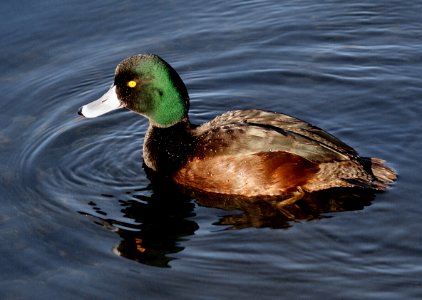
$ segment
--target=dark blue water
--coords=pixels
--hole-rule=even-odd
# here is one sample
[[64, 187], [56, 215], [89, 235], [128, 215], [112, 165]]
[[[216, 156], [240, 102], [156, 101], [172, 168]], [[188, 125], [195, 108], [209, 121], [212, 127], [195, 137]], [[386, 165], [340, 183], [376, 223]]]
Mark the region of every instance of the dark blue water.
[[[73, 1], [63, 4], [53, 1], [25, 1], [1, 2], [0, 147], [0, 299], [7, 299], [82, 299], [229, 299], [243, 297], [261, 299], [414, 299], [422, 297], [422, 205], [418, 191], [421, 183], [422, 45], [421, 1], [374, 1], [370, 2], [330, 1], [205, 1]], [[157, 53], [173, 65], [188, 86], [191, 98], [191, 120], [199, 124], [229, 109], [258, 108], [282, 112], [304, 119], [329, 131], [357, 149], [362, 155], [383, 157], [399, 172], [399, 180], [389, 192], [369, 196], [358, 202], [309, 203], [291, 215], [278, 215], [263, 205], [221, 208], [217, 203], [196, 201], [166, 186], [151, 183], [142, 167], [142, 141], [148, 122], [136, 114], [122, 110], [90, 121], [76, 115], [79, 106], [99, 97], [112, 82], [115, 65], [126, 56], [145, 52]]]

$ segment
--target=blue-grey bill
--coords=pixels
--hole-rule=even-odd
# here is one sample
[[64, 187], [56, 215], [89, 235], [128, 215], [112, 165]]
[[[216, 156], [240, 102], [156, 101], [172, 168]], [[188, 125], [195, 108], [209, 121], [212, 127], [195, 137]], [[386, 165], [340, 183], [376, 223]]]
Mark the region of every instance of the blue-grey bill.
[[83, 116], [87, 118], [94, 118], [123, 107], [122, 103], [120, 101], [117, 97], [116, 91], [116, 87], [114, 84], [101, 98], [85, 105], [80, 108], [79, 113]]

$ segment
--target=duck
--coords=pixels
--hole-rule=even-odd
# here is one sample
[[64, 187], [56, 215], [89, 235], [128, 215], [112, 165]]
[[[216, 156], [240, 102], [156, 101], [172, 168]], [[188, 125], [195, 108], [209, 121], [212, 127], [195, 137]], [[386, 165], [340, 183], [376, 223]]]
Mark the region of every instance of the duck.
[[360, 188], [378, 191], [386, 191], [396, 179], [397, 175], [393, 169], [387, 166], [384, 160], [374, 157], [361, 157], [356, 150], [329, 133], [300, 119], [284, 114], [256, 109], [228, 111], [201, 125], [195, 125], [189, 121], [188, 113], [190, 104], [188, 91], [182, 79], [173, 67], [158, 55], [152, 54], [138, 54], [125, 59], [117, 65], [112, 86], [102, 97], [79, 108], [78, 113], [87, 118], [94, 118], [120, 108], [126, 108], [149, 119], [149, 125], [144, 138], [143, 151], [144, 164], [155, 174], [168, 178], [177, 185], [190, 190], [224, 196], [236, 196], [251, 199], [279, 199], [283, 205], [294, 203], [306, 194], [334, 188]]

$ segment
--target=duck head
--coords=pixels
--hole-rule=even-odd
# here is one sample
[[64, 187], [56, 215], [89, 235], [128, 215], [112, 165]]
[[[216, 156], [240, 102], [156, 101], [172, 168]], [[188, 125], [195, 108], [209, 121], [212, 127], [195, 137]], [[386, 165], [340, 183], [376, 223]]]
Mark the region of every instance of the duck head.
[[123, 107], [145, 116], [153, 126], [162, 127], [168, 127], [187, 119], [189, 104], [189, 98], [187, 90], [182, 80], [176, 71], [166, 62], [157, 55], [145, 54], [140, 54], [128, 58], [119, 63], [115, 72], [114, 84], [102, 97], [97, 100], [83, 106], [79, 110], [79, 114], [88, 118], [93, 118]]

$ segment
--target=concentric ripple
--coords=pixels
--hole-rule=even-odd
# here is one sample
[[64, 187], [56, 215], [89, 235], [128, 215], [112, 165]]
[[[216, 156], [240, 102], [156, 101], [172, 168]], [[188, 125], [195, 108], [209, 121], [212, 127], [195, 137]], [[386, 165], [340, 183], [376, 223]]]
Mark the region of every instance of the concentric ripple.
[[119, 113], [97, 121], [88, 120], [76, 116], [72, 119], [62, 123], [57, 127], [54, 122], [48, 125], [44, 124], [44, 130], [38, 130], [38, 134], [33, 136], [31, 141], [23, 152], [20, 163], [26, 181], [31, 181], [36, 188], [44, 193], [53, 194], [55, 199], [71, 198], [75, 199], [74, 205], [79, 208], [78, 194], [95, 198], [105, 194], [121, 193], [138, 187], [147, 185], [147, 181], [141, 169], [142, 165], [142, 133], [145, 129], [145, 121], [140, 119], [127, 126], [121, 117], [124, 113]]

